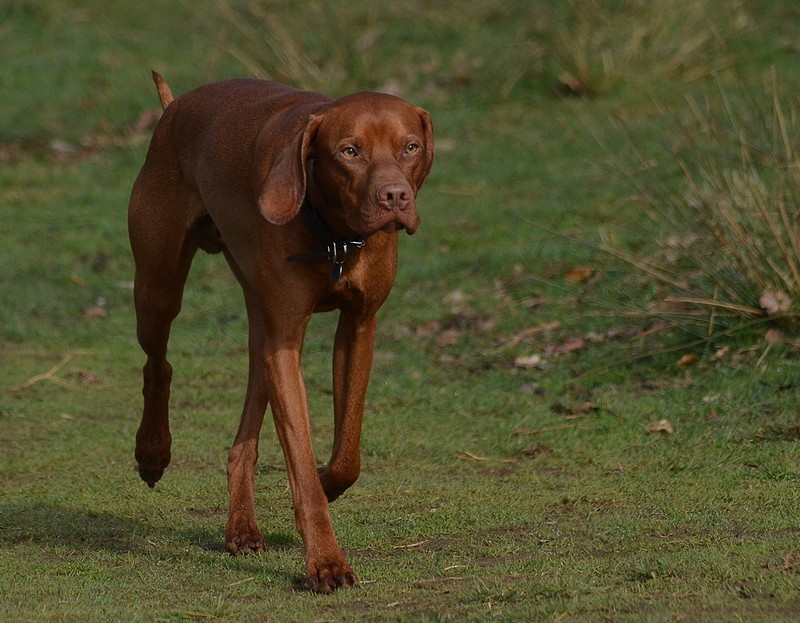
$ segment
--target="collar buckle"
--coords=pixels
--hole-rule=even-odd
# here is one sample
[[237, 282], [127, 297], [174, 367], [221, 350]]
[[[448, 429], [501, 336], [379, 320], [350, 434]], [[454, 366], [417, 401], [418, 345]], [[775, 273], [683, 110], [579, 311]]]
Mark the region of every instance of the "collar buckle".
[[315, 212], [306, 197], [302, 206], [302, 212], [308, 224], [317, 237], [325, 244], [326, 251], [298, 254], [287, 257], [287, 261], [298, 261], [326, 259], [332, 264], [331, 279], [335, 283], [339, 280], [343, 272], [344, 264], [348, 254], [353, 250], [364, 248], [366, 241], [362, 238], [357, 238], [341, 240], [335, 237], [321, 217]]

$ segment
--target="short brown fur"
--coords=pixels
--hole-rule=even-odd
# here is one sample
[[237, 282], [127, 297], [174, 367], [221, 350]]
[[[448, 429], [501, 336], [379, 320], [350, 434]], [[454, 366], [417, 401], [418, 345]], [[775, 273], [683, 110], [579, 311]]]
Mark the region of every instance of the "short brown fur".
[[[225, 532], [228, 548], [233, 554], [263, 551], [266, 547], [254, 512], [254, 475], [261, 426], [268, 402], [285, 456], [296, 523], [304, 543], [307, 588], [323, 592], [355, 584], [356, 579], [335, 538], [327, 505], [356, 481], [360, 470], [360, 435], [375, 334], [377, 310], [388, 297], [396, 273], [398, 231], [414, 232], [419, 225], [415, 197], [432, 167], [434, 150], [431, 120], [428, 112], [386, 94], [360, 93], [337, 100], [264, 80], [240, 79], [208, 84], [175, 99], [165, 81], [155, 71], [153, 76], [164, 111], [132, 191], [129, 209], [129, 230], [136, 268], [134, 292], [138, 339], [145, 353], [142, 420], [136, 436], [136, 458], [142, 479], [152, 487], [160, 479], [172, 456], [168, 409], [172, 369], [166, 358], [171, 323], [178, 314], [190, 264], [198, 248], [223, 254], [243, 289], [249, 324], [249, 372], [244, 410], [227, 466], [230, 510]], [[340, 310], [333, 355], [334, 441], [329, 463], [318, 470], [311, 442], [306, 392], [301, 370], [301, 354], [306, 326], [313, 312]], [[306, 200], [338, 238], [364, 237], [364, 247], [348, 254], [341, 278], [334, 282], [327, 258], [288, 262], [287, 257], [319, 250], [321, 243], [299, 210]]]

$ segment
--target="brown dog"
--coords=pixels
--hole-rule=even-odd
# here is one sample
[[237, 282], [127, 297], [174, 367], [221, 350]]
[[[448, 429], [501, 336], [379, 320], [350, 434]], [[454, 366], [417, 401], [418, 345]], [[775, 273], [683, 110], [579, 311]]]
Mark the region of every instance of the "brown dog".
[[[414, 233], [419, 223], [414, 197], [431, 170], [434, 151], [430, 114], [393, 96], [363, 92], [337, 100], [268, 81], [241, 79], [207, 84], [174, 100], [167, 84], [153, 73], [164, 111], [131, 194], [128, 227], [135, 261], [135, 301], [138, 339], [148, 359], [144, 367], [144, 411], [135, 444], [140, 477], [152, 487], [160, 479], [171, 458], [168, 407], [172, 369], [166, 358], [171, 323], [178, 314], [189, 266], [197, 249], [223, 253], [243, 289], [249, 322], [249, 376], [242, 420], [227, 462], [230, 513], [225, 532], [228, 548], [234, 554], [265, 550], [254, 512], [254, 476], [260, 429], [269, 402], [287, 466], [296, 523], [304, 542], [307, 588], [325, 592], [355, 583], [355, 577], [336, 540], [327, 505], [356, 481], [360, 468], [360, 435], [376, 325], [375, 314], [390, 292], [396, 271], [399, 230]], [[334, 345], [333, 368], [334, 442], [329, 464], [318, 470], [312, 449], [306, 393], [301, 371], [301, 349], [311, 313], [340, 309]]]

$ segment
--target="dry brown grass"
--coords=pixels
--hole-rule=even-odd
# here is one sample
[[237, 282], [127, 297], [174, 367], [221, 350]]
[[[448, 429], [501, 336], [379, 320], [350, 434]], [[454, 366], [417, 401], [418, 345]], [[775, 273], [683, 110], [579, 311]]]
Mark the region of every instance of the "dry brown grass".
[[602, 250], [636, 268], [640, 278], [658, 283], [657, 296], [646, 304], [640, 304], [636, 312], [670, 319], [681, 326], [704, 325], [709, 338], [721, 330], [730, 331], [756, 323], [773, 321], [788, 331], [797, 331], [800, 314], [800, 170], [797, 156], [800, 133], [798, 111], [781, 93], [780, 83], [774, 71], [764, 88], [736, 99], [737, 105], [720, 84], [714, 97], [701, 101], [695, 97], [686, 97], [690, 120], [679, 123], [670, 145], [670, 162], [681, 174], [673, 179], [640, 152], [629, 136], [629, 148], [636, 161], [627, 165], [617, 163], [636, 185], [642, 209], [655, 226], [656, 248], [633, 254], [607, 239], [601, 246]]
[[643, 77], [678, 78], [687, 81], [699, 79], [731, 65], [735, 61], [725, 41], [752, 27], [752, 22], [741, 2], [715, 2], [711, 0], [637, 0], [630, 2], [615, 2], [610, 0], [571, 1], [571, 17], [554, 44], [560, 72], [559, 80], [568, 91], [584, 95], [603, 93], [623, 81], [636, 83]]

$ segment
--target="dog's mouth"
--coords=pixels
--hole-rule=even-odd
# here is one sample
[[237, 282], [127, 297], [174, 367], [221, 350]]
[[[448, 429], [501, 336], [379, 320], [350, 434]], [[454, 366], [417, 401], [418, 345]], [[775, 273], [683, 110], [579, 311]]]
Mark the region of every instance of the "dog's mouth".
[[347, 221], [348, 225], [353, 231], [366, 238], [375, 233], [380, 232], [391, 234], [404, 230], [410, 235], [415, 233], [418, 228], [420, 221], [415, 205], [413, 202], [404, 209], [400, 210], [390, 210], [372, 203], [362, 204], [349, 214]]
[[381, 227], [380, 230], [386, 233], [394, 233], [405, 230], [409, 235], [414, 234], [417, 228], [417, 225], [412, 226], [408, 225], [396, 220], [394, 220]]
[[379, 231], [386, 233], [395, 233], [404, 230], [410, 235], [415, 233], [419, 225], [419, 218], [415, 209], [394, 213], [381, 213], [374, 215], [372, 219], [367, 221], [365, 229], [367, 235]]

